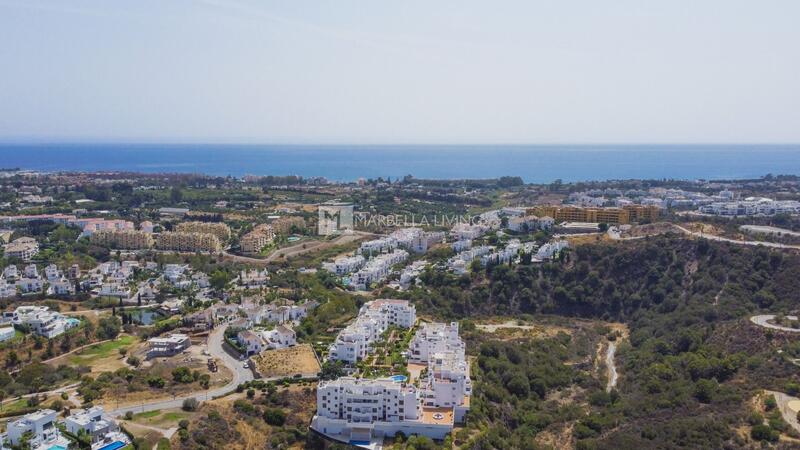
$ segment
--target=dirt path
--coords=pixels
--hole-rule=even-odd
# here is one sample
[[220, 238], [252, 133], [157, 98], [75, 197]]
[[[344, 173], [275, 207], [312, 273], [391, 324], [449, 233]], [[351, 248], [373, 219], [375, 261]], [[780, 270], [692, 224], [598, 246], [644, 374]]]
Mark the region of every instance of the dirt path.
[[266, 258], [255, 258], [232, 254], [227, 252], [223, 252], [224, 257], [231, 260], [244, 263], [266, 265], [280, 258], [291, 258], [315, 251], [320, 251], [334, 246], [341, 245], [353, 242], [368, 236], [373, 236], [369, 233], [355, 231], [353, 234], [346, 234], [329, 241], [320, 241], [302, 242], [295, 245], [274, 250]]
[[606, 363], [608, 378], [606, 389], [609, 393], [614, 387], [615, 389], [618, 379], [618, 375], [614, 359], [617, 347], [617, 343], [613, 341], [609, 343], [606, 354]]

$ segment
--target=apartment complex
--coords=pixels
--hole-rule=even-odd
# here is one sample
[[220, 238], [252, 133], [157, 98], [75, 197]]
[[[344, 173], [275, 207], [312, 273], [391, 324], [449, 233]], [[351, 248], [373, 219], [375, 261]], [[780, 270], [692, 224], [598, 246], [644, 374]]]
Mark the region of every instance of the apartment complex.
[[387, 251], [391, 251], [397, 248], [403, 248], [416, 253], [425, 253], [429, 247], [444, 240], [445, 236], [445, 232], [426, 232], [419, 228], [404, 228], [395, 231], [388, 235], [381, 238], [362, 243], [360, 247], [360, 252], [370, 255]]
[[216, 253], [222, 250], [222, 246], [218, 237], [215, 234], [191, 232], [187, 233], [183, 232], [164, 232], [159, 235], [156, 241], [156, 248], [160, 250], [185, 251], [192, 252], [207, 252]]
[[129, 230], [101, 230], [93, 233], [90, 238], [90, 242], [96, 245], [113, 248], [130, 250], [147, 249], [152, 248], [155, 242], [151, 233], [143, 231]]
[[426, 367], [427, 371], [421, 372], [420, 379], [411, 383], [403, 376], [378, 379], [359, 379], [352, 377], [343, 377], [333, 381], [320, 381], [317, 392], [317, 412], [312, 421], [311, 428], [331, 438], [358, 446], [371, 448], [375, 442], [400, 433], [422, 435], [435, 439], [444, 439], [457, 423], [463, 423], [469, 409], [472, 390], [468, 364], [465, 357], [465, 346], [458, 334], [458, 324], [431, 323], [422, 325], [413, 338], [409, 350], [409, 364]]
[[231, 238], [231, 231], [228, 225], [218, 222], [208, 222], [192, 221], [190, 222], [185, 222], [177, 224], [175, 228], [175, 232], [186, 233], [192, 233], [211, 234], [217, 237], [220, 242], [225, 242]]
[[530, 212], [539, 216], [548, 216], [553, 218], [558, 222], [582, 222], [616, 224], [628, 224], [633, 222], [650, 221], [656, 221], [660, 214], [660, 208], [653, 205], [625, 205], [620, 208], [614, 207], [605, 208], [599, 207], [557, 206], [550, 206], [545, 205], [532, 208]]
[[701, 206], [699, 209], [700, 213], [723, 216], [773, 216], [777, 214], [796, 214], [800, 213], [800, 202], [791, 200], [775, 200], [767, 198], [761, 198], [749, 197], [742, 200], [737, 200], [717, 202]]
[[380, 282], [388, 276], [391, 270], [393, 265], [403, 262], [408, 258], [408, 252], [401, 249], [396, 249], [390, 253], [381, 254], [371, 259], [359, 270], [350, 276], [350, 285], [360, 290], [365, 290], [369, 288], [372, 283]]
[[258, 254], [261, 250], [272, 242], [275, 236], [275, 233], [272, 226], [268, 224], [260, 224], [251, 231], [240, 238], [240, 246], [242, 254], [251, 255]]
[[284, 216], [274, 220], [270, 224], [274, 233], [286, 235], [291, 233], [293, 227], [299, 229], [305, 229], [305, 222], [303, 218], [298, 216]]
[[338, 334], [336, 340], [330, 345], [328, 358], [332, 360], [338, 360], [353, 364], [366, 357], [370, 350], [370, 346], [391, 324], [406, 328], [410, 328], [416, 322], [416, 310], [414, 305], [409, 304], [407, 300], [385, 299], [380, 299], [368, 302], [360, 309], [359, 315], [354, 322], [349, 325]]
[[37, 242], [34, 238], [26, 237], [21, 237], [14, 240], [10, 243], [4, 246], [4, 256], [8, 258], [18, 258], [24, 261], [28, 261], [39, 253], [39, 246]]

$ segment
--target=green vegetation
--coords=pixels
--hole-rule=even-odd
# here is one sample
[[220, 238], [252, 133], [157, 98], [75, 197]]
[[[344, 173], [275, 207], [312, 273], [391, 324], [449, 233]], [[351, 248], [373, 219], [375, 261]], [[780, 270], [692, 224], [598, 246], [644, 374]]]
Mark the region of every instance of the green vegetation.
[[[779, 390], [800, 382], [797, 369], [784, 353], [797, 353], [798, 345], [748, 323], [748, 316], [767, 307], [769, 311], [788, 311], [800, 301], [800, 255], [668, 236], [621, 244], [591, 244], [569, 251], [562, 262], [513, 267], [497, 266], [462, 278], [434, 272], [423, 274], [425, 286], [405, 293], [391, 293], [413, 299], [421, 313], [447, 318], [486, 315], [514, 316], [523, 313], [543, 313], [627, 322], [631, 338], [619, 344], [617, 363], [621, 373], [618, 391], [606, 396], [600, 379], [590, 383], [581, 373], [563, 369], [563, 353], [568, 345], [563, 339], [513, 346], [483, 341], [475, 367], [476, 391], [469, 428], [478, 427], [481, 431], [474, 443], [481, 448], [523, 448], [523, 442], [545, 429], [555, 433], [569, 423], [574, 424], [572, 435], [578, 448], [648, 448], [656, 445], [697, 448], [740, 447], [743, 443], [734, 428], [745, 425], [750, 399], [763, 388]], [[554, 389], [586, 389], [586, 400], [544, 407], [540, 402]]]

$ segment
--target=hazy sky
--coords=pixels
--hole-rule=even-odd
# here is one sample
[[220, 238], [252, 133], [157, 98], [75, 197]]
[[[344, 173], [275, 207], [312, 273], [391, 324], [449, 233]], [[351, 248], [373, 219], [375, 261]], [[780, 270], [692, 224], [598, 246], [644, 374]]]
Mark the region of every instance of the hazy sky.
[[413, 143], [800, 142], [800, 0], [523, 1], [171, 0], [0, 0], [0, 140], [256, 142], [271, 143]]

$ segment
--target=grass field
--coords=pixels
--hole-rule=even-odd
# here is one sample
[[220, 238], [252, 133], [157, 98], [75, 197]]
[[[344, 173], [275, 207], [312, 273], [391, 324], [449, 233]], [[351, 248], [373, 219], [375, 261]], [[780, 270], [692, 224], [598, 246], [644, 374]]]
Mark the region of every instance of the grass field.
[[101, 359], [107, 358], [112, 356], [117, 357], [120, 348], [130, 346], [136, 342], [136, 337], [128, 335], [124, 335], [113, 341], [105, 342], [88, 347], [68, 357], [69, 362], [76, 365], [88, 365]]
[[142, 425], [152, 426], [166, 429], [177, 426], [178, 422], [184, 419], [189, 419], [192, 415], [192, 413], [179, 410], [156, 410], [152, 411], [140, 413], [134, 415], [132, 421]]

